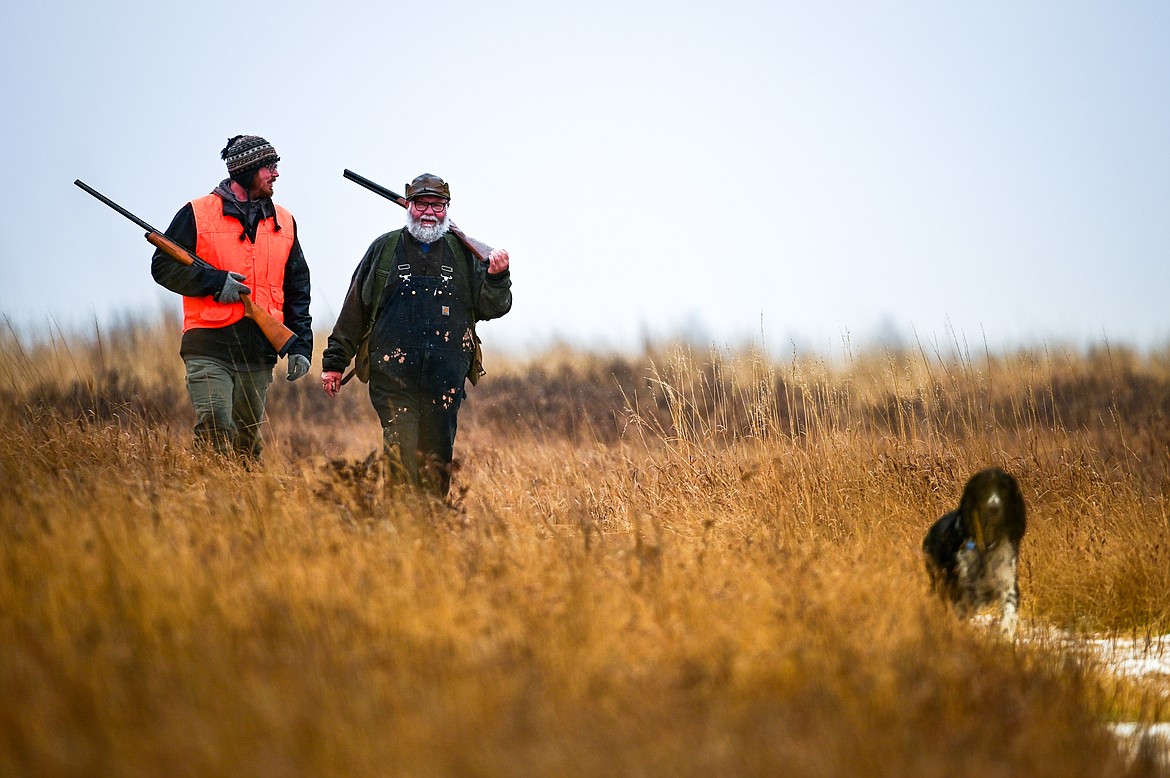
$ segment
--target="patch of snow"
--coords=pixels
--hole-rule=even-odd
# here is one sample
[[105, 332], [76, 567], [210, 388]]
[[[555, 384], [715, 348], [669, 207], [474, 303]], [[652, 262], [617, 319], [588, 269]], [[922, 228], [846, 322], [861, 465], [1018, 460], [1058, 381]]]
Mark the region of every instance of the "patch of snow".
[[1113, 732], [1127, 757], [1131, 760], [1140, 758], [1144, 761], [1160, 765], [1164, 767], [1170, 765], [1170, 723], [1145, 724], [1137, 722], [1116, 722], [1106, 726]]
[[[1115, 676], [1151, 681], [1160, 689], [1163, 696], [1170, 697], [1170, 635], [1152, 636], [1136, 638], [1086, 636], [1052, 628], [1034, 627], [1026, 634], [1021, 629], [1020, 642], [1044, 645], [1091, 660]], [[1116, 737], [1123, 751], [1130, 760], [1141, 759], [1146, 762], [1170, 768], [1170, 723], [1114, 722], [1105, 725]]]

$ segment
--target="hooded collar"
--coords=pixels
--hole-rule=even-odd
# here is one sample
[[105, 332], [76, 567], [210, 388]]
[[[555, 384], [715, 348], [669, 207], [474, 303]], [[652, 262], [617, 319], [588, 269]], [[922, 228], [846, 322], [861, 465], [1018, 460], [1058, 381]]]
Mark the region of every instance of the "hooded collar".
[[281, 226], [277, 220], [275, 207], [271, 199], [266, 197], [255, 200], [239, 200], [231, 187], [232, 179], [226, 178], [214, 188], [213, 193], [223, 200], [223, 211], [225, 215], [233, 217], [240, 221], [242, 228], [240, 240], [248, 239], [254, 242], [259, 222], [271, 216], [274, 220], [274, 229], [280, 232]]

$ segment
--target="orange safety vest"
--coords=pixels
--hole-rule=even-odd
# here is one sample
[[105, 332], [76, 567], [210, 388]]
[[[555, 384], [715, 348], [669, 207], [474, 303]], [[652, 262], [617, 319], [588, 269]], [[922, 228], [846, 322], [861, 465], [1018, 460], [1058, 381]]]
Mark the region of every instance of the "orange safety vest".
[[[195, 218], [197, 237], [195, 253], [216, 268], [243, 274], [254, 305], [261, 307], [283, 323], [284, 273], [294, 242], [293, 218], [289, 211], [274, 203], [281, 230], [276, 232], [273, 217], [265, 218], [258, 225], [255, 243], [240, 237], [243, 229], [239, 219], [223, 214], [223, 199], [215, 193], [191, 201]], [[196, 328], [220, 328], [236, 323], [244, 317], [243, 302], [227, 304], [216, 302], [212, 296], [198, 297], [184, 296], [183, 300], [184, 316], [184, 332]]]

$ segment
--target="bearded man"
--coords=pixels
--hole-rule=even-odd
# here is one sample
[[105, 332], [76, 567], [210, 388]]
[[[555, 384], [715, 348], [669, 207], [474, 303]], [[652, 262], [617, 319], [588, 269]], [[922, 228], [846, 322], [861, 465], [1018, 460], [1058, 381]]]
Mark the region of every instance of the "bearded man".
[[[322, 388], [332, 398], [341, 390], [343, 370], [358, 356], [358, 375], [369, 382], [369, 398], [380, 419], [390, 479], [417, 486], [443, 498], [449, 493], [458, 414], [468, 378], [478, 381], [475, 322], [500, 317], [510, 311], [512, 300], [508, 252], [494, 248], [485, 261], [478, 260], [449, 230], [450, 186], [438, 176], [423, 173], [406, 186], [407, 211], [406, 226], [375, 238], [357, 266], [323, 357]], [[363, 367], [368, 354], [368, 375]]]
[[[187, 390], [196, 416], [194, 434], [196, 447], [239, 458], [246, 463], [258, 460], [263, 450], [261, 431], [268, 391], [278, 356], [287, 356], [287, 380], [294, 381], [308, 373], [313, 347], [309, 270], [299, 240], [299, 228], [289, 211], [272, 201], [280, 158], [271, 144], [260, 136], [238, 135], [230, 138], [219, 156], [226, 162], [228, 176], [209, 194], [190, 201], [178, 211], [164, 235], [206, 261], [203, 265], [182, 265], [158, 248], [152, 258], [152, 275], [158, 284], [183, 296], [184, 329], [180, 350], [185, 366]], [[246, 317], [241, 295], [251, 295], [253, 305], [262, 307], [296, 335], [279, 355], [252, 318]]]

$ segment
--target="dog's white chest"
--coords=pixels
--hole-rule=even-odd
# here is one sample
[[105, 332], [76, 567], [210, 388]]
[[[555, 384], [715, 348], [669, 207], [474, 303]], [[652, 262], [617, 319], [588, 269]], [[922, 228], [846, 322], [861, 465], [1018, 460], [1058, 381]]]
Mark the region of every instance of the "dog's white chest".
[[962, 587], [976, 606], [988, 605], [1000, 599], [1005, 592], [1015, 588], [1017, 577], [1017, 553], [1012, 543], [1006, 541], [997, 544], [981, 555], [973, 543], [966, 544], [957, 554], [959, 579]]

